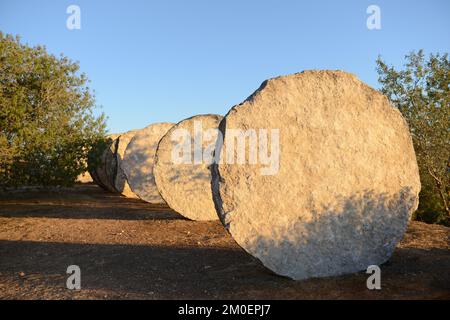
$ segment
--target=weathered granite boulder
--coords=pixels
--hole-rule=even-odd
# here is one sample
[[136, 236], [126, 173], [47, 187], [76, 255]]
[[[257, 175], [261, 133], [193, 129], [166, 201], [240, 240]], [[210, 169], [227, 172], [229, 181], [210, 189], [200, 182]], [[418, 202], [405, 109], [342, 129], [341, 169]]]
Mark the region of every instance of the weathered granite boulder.
[[126, 148], [120, 163], [121, 168], [128, 182], [131, 191], [143, 200], [154, 204], [165, 203], [161, 197], [156, 186], [155, 179], [153, 173], [153, 168], [155, 155], [158, 144], [161, 138], [174, 124], [172, 123], [155, 123], [137, 132], [131, 139]]
[[161, 140], [157, 149], [154, 172], [157, 187], [162, 197], [173, 210], [192, 220], [218, 220], [215, 210], [211, 190], [211, 177], [210, 166], [213, 159], [212, 155], [214, 151], [218, 130], [218, 125], [223, 116], [207, 114], [195, 116], [184, 120], [173, 126]]
[[[214, 200], [220, 219], [238, 244], [275, 273], [295, 279], [332, 276], [365, 270], [370, 265], [380, 265], [389, 259], [397, 243], [403, 236], [412, 212], [417, 208], [420, 185], [417, 163], [409, 130], [399, 111], [392, 107], [385, 96], [363, 83], [353, 75], [340, 71], [306, 71], [302, 73], [266, 80], [258, 90], [242, 103], [232, 108], [220, 124], [220, 130], [225, 136], [223, 145], [219, 143], [216, 153], [221, 162], [212, 166]], [[236, 136], [247, 138], [243, 151], [247, 157], [244, 163], [239, 164], [240, 143], [232, 143]]]
[[99, 143], [94, 150], [91, 150], [89, 157], [91, 161], [95, 158], [95, 164], [88, 164], [89, 168], [90, 166], [89, 172], [95, 183], [104, 189], [111, 192], [116, 192], [116, 189], [114, 187], [113, 180], [109, 173], [111, 164], [114, 160], [116, 147], [116, 139], [120, 134], [109, 134], [106, 140]]
[[123, 160], [125, 151], [128, 145], [131, 140], [141, 130], [132, 130], [120, 135], [117, 139], [115, 155], [114, 159], [114, 163], [110, 163], [116, 167], [110, 167], [111, 172], [113, 179], [114, 184], [114, 188], [120, 193], [125, 196], [131, 198], [139, 198], [131, 189], [129, 185], [124, 171], [122, 165]]

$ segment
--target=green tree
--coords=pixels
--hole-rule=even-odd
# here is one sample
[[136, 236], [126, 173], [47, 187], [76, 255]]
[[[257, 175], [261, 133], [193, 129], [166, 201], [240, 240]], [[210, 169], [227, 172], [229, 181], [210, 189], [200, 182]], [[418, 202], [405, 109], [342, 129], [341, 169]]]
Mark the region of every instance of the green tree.
[[0, 33], [0, 186], [43, 185], [71, 185], [79, 174], [86, 170], [87, 155], [92, 145], [103, 139], [105, 132], [105, 119], [103, 114], [98, 117], [93, 116], [95, 104], [94, 97], [87, 85], [88, 80], [85, 74], [79, 72], [79, 65], [62, 55], [58, 58], [47, 53], [44, 46], [30, 47], [20, 43], [20, 38]]
[[402, 71], [388, 65], [379, 57], [377, 61], [377, 69], [380, 82], [382, 86], [381, 90], [401, 112], [409, 124], [420, 170], [422, 189], [420, 196], [420, 203], [416, 218], [428, 222], [450, 224], [450, 211], [449, 207], [450, 191], [450, 63], [448, 54], [431, 54], [427, 60], [422, 50], [406, 55], [406, 62]]

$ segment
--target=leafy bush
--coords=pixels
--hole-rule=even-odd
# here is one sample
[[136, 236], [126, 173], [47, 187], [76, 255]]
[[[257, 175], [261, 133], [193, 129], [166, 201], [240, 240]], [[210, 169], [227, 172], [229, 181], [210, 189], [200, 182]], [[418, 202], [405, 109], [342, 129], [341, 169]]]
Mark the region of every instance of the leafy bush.
[[0, 186], [6, 187], [28, 185], [71, 185], [79, 174], [86, 170], [87, 155], [93, 143], [104, 138], [105, 132], [105, 119], [103, 114], [98, 117], [93, 116], [95, 101], [90, 89], [87, 85], [88, 80], [84, 73], [79, 74], [79, 65], [62, 55], [58, 58], [47, 53], [44, 46], [29, 47], [20, 43], [20, 38], [0, 33]]
[[388, 65], [379, 58], [377, 61], [379, 80], [382, 86], [381, 90], [401, 112], [409, 124], [413, 140], [420, 172], [422, 188], [419, 207], [416, 213], [416, 219], [431, 223], [450, 224], [450, 211], [449, 207], [450, 195], [450, 62], [447, 54], [432, 54], [426, 61], [422, 49], [418, 53], [413, 52], [406, 56], [406, 62], [404, 70], [397, 70], [393, 67]]

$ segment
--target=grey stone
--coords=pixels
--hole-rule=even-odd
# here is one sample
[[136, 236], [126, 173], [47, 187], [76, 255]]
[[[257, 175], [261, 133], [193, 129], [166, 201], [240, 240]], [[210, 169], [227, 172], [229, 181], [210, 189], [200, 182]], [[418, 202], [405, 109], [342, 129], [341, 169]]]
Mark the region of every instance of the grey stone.
[[156, 186], [153, 172], [154, 158], [158, 144], [161, 138], [174, 124], [172, 123], [155, 123], [137, 132], [131, 139], [127, 145], [120, 164], [131, 191], [143, 200], [154, 204], [165, 203], [161, 197]]
[[[195, 116], [180, 122], [170, 129], [160, 142], [157, 151], [154, 172], [157, 187], [161, 195], [171, 208], [188, 219], [202, 221], [218, 219], [212, 198], [211, 187], [211, 176], [210, 167], [218, 130], [218, 125], [223, 116], [209, 114]], [[173, 153], [182, 158], [186, 155], [186, 161], [174, 160]], [[180, 149], [180, 145], [187, 147]], [[187, 134], [184, 138], [183, 132]]]
[[115, 154], [115, 163], [111, 163], [116, 167], [111, 167], [111, 171], [114, 183], [114, 188], [120, 193], [124, 196], [131, 198], [139, 198], [131, 189], [129, 185], [127, 180], [126, 175], [122, 167], [122, 164], [125, 151], [128, 145], [131, 140], [141, 130], [132, 130], [120, 135], [117, 139], [116, 149]]
[[96, 167], [94, 175], [92, 175], [93, 179], [95, 177], [94, 181], [98, 180], [100, 186], [106, 190], [112, 192], [117, 192], [114, 186], [113, 178], [111, 174], [111, 167], [115, 161], [115, 155], [117, 144], [117, 138], [120, 134], [112, 134], [107, 136], [106, 145], [103, 151], [100, 155], [100, 160], [98, 166]]

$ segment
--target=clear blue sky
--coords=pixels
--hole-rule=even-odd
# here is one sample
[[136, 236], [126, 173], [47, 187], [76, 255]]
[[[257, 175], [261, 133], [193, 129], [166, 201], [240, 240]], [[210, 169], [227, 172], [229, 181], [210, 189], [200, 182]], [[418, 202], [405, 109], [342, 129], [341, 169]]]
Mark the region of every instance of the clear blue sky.
[[[389, 63], [400, 65], [406, 52], [423, 48], [427, 52], [450, 52], [450, 0], [406, 1], [348, 1], [260, 1], [230, 0], [129, 1], [0, 0], [0, 31], [21, 35], [23, 42], [31, 45], [44, 44], [50, 52], [58, 55], [62, 53], [80, 62], [81, 70], [87, 74], [96, 93], [97, 103], [109, 118], [108, 127], [111, 132], [120, 132], [145, 126], [152, 122], [167, 121], [175, 122], [196, 114], [207, 113], [225, 114], [229, 108], [245, 99], [267, 78], [309, 69], [341, 69], [354, 73], [371, 86], [377, 87], [375, 60], [379, 54]], [[372, 3], [381, 8], [381, 30], [368, 30], [366, 26], [367, 8]], [[81, 30], [66, 29], [67, 7], [76, 3], [81, 9]]]

